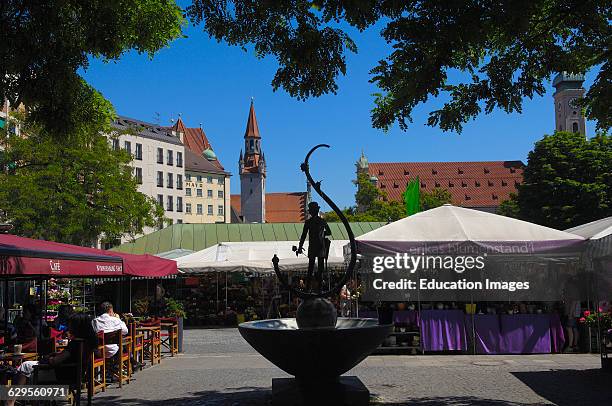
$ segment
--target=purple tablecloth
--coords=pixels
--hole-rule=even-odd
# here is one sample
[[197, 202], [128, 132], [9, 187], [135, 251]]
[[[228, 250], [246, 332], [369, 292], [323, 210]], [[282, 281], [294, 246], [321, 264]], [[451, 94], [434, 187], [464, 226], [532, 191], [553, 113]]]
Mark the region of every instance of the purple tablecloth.
[[393, 312], [393, 320], [395, 324], [413, 325], [418, 326], [419, 324], [419, 316], [417, 310], [398, 310]]
[[420, 317], [421, 346], [424, 351], [467, 350], [467, 340], [465, 320], [465, 316], [462, 310], [422, 310]]
[[[558, 315], [554, 314], [519, 314], [515, 315], [474, 315], [474, 325], [476, 345], [476, 352], [480, 354], [521, 354], [558, 352], [562, 350], [565, 339]], [[466, 322], [468, 329], [471, 329], [471, 315], [466, 315]]]

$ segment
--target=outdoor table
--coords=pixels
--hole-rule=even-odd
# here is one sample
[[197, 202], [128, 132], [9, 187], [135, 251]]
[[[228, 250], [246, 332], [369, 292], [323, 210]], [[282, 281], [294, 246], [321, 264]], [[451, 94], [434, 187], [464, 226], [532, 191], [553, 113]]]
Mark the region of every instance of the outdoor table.
[[136, 331], [143, 332], [143, 343], [144, 345], [143, 350], [145, 358], [148, 356], [152, 366], [155, 362], [154, 351], [154, 334], [157, 330], [159, 336], [161, 333], [161, 325], [155, 326], [144, 326], [136, 327]]
[[378, 319], [378, 312], [375, 310], [360, 310], [359, 313], [359, 318], [369, 318]]
[[[540, 353], [561, 352], [565, 339], [558, 314], [525, 314], [503, 315], [484, 315], [476, 314], [474, 318], [474, 328], [476, 343], [476, 354], [521, 354]], [[471, 328], [471, 316], [466, 315], [466, 324]]]
[[420, 323], [421, 345], [423, 351], [435, 351], [458, 350], [463, 351], [467, 350], [467, 335], [465, 321], [465, 316], [462, 310], [421, 310]]
[[24, 361], [36, 360], [38, 355], [37, 353], [23, 353], [19, 354], [11, 353], [5, 353], [0, 356], [0, 363], [11, 365], [15, 367], [19, 365]]

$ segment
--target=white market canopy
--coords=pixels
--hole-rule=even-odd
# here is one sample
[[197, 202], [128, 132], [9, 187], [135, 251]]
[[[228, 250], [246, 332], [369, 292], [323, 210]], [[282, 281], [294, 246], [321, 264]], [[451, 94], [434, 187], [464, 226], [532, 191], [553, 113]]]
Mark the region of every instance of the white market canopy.
[[594, 258], [610, 257], [612, 260], [612, 216], [568, 229], [566, 232], [576, 234], [588, 239], [592, 249], [591, 253]]
[[[291, 247], [299, 245], [299, 241], [266, 241], [262, 242], [230, 242], [220, 243], [200, 251], [175, 259], [180, 272], [187, 273], [230, 272], [249, 272], [270, 273], [274, 271], [271, 259], [276, 254], [280, 260], [279, 267], [283, 271], [307, 270], [308, 264], [308, 259], [305, 255], [296, 256]], [[328, 268], [335, 268], [344, 266], [343, 247], [349, 241], [343, 240], [332, 240], [328, 261]], [[307, 253], [307, 242], [303, 247]]]
[[584, 242], [584, 238], [578, 235], [503, 216], [481, 211], [454, 206], [447, 204], [399, 220], [357, 237], [359, 253], [375, 252], [381, 254], [408, 252], [412, 249], [433, 249], [442, 254], [446, 248], [462, 245], [475, 245], [492, 252], [516, 254], [552, 252], [559, 250], [577, 251]]

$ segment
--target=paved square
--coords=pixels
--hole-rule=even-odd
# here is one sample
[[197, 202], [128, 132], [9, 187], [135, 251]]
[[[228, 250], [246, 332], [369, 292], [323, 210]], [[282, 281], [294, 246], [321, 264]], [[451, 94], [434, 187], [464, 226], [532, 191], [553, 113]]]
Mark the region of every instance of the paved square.
[[[406, 405], [427, 406], [444, 405], [461, 406], [465, 405], [518, 406], [552, 405], [567, 406], [612, 406], [612, 375], [600, 371], [598, 356], [587, 354], [562, 354], [558, 355], [492, 356], [451, 356], [437, 355], [415, 356], [403, 355], [371, 356], [349, 373], [360, 377], [372, 393], [372, 403], [376, 405]], [[139, 405], [143, 404], [171, 406], [187, 404], [196, 405], [269, 405], [271, 378], [288, 376], [255, 352], [241, 337], [236, 329], [212, 329], [208, 330], [186, 330], [185, 335], [185, 353], [173, 358], [164, 358], [161, 364], [135, 374], [133, 381], [121, 390], [114, 385], [105, 393], [96, 395], [94, 404], [123, 405]]]

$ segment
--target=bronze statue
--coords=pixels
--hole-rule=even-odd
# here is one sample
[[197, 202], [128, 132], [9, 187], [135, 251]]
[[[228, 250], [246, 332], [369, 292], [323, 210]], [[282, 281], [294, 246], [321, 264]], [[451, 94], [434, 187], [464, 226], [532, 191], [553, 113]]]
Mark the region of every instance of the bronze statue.
[[309, 261], [307, 278], [306, 283], [306, 289], [310, 291], [312, 275], [314, 270], [315, 259], [318, 266], [316, 276], [318, 290], [320, 291], [322, 286], [322, 275], [325, 270], [325, 263], [328, 257], [330, 241], [327, 236], [331, 235], [331, 231], [327, 223], [319, 215], [320, 208], [317, 202], [311, 202], [308, 206], [308, 211], [311, 217], [305, 221], [302, 234], [300, 240], [299, 246], [296, 251], [296, 255], [303, 253], [303, 247], [306, 236], [308, 235], [308, 255]]

